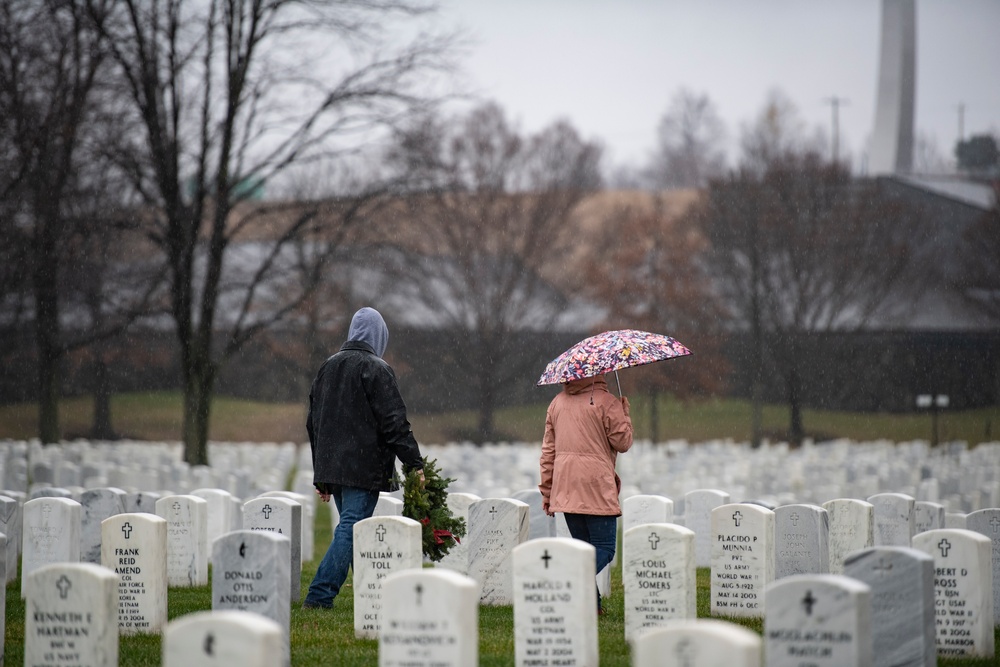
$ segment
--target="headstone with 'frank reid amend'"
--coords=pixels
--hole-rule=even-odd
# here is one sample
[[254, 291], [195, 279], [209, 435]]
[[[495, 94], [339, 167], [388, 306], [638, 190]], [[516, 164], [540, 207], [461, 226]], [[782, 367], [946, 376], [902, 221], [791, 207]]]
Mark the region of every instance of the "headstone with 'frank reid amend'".
[[102, 522], [101, 562], [103, 566], [114, 571], [119, 577], [119, 627], [122, 634], [160, 634], [167, 621], [167, 522], [159, 516], [143, 513], [113, 515]]

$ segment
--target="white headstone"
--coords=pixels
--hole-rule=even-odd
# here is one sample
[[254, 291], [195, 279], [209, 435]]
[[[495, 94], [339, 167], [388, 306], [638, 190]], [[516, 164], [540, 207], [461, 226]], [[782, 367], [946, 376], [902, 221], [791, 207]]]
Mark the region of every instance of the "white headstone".
[[402, 516], [403, 510], [403, 501], [386, 493], [381, 493], [378, 499], [372, 516]]
[[711, 518], [713, 509], [730, 502], [729, 494], [719, 490], [708, 489], [692, 490], [684, 495], [684, 525], [695, 532], [696, 536], [695, 549], [697, 567], [707, 567], [711, 566], [713, 548]]
[[402, 516], [374, 516], [355, 523], [353, 529], [353, 555], [354, 619], [355, 637], [377, 639], [380, 628], [383, 605], [383, 581], [388, 575], [410, 569], [420, 569], [422, 565], [422, 528], [419, 522]]
[[24, 597], [28, 575], [34, 570], [44, 565], [55, 563], [79, 563], [80, 557], [81, 505], [77, 502], [68, 498], [52, 497], [42, 497], [27, 501], [23, 507], [22, 560], [22, 581], [21, 592]]
[[528, 504], [529, 508], [529, 539], [535, 539], [556, 536], [556, 521], [554, 516], [550, 517], [544, 512], [542, 494], [537, 488], [520, 490], [512, 494], [512, 498]]
[[844, 561], [847, 555], [855, 551], [874, 546], [874, 508], [872, 504], [862, 500], [841, 498], [828, 501], [822, 505], [828, 511], [829, 525], [829, 543], [830, 573], [842, 575]]
[[696, 603], [697, 593], [694, 554], [695, 533], [689, 529], [669, 523], [643, 523], [625, 531], [623, 538], [622, 582], [624, 591], [625, 637], [630, 641], [649, 628], [662, 626], [669, 621], [693, 619], [697, 616]]
[[103, 566], [114, 571], [119, 577], [119, 627], [122, 634], [160, 634], [167, 621], [167, 522], [162, 517], [144, 513], [112, 515], [102, 523], [101, 561]]
[[991, 560], [993, 577], [994, 623], [1000, 626], [1000, 508], [989, 508], [972, 512], [965, 516], [965, 520], [959, 528], [965, 528], [985, 536], [992, 541]]
[[379, 640], [379, 667], [461, 667], [477, 665], [479, 637], [478, 626], [478, 585], [471, 578], [449, 570], [425, 569], [408, 569], [390, 575], [382, 581], [384, 605]]
[[301, 519], [301, 543], [302, 563], [312, 562], [315, 548], [314, 529], [316, 505], [315, 494], [309, 496], [299, 493], [284, 491], [271, 491], [260, 494], [260, 497], [283, 497], [297, 502], [302, 506]]
[[488, 498], [474, 503], [470, 506], [468, 531], [469, 575], [480, 584], [480, 603], [487, 605], [513, 605], [513, 573], [511, 555], [514, 548], [527, 540], [529, 532], [528, 504], [511, 499]]
[[939, 656], [990, 657], [994, 656], [994, 633], [993, 582], [991, 558], [991, 540], [976, 532], [960, 529], [940, 529], [922, 532], [913, 538], [913, 547], [934, 557], [935, 573], [935, 600], [937, 615], [937, 652]]
[[914, 514], [914, 499], [910, 496], [899, 493], [881, 493], [869, 497], [868, 501], [873, 505], [874, 521], [874, 546], [910, 546], [915, 531]]
[[710, 619], [672, 621], [662, 627], [654, 628], [640, 634], [632, 643], [632, 667], [762, 667], [762, 639], [756, 632], [730, 622]]
[[301, 598], [301, 541], [302, 507], [299, 503], [288, 498], [272, 497], [260, 497], [247, 501], [243, 506], [243, 525], [245, 530], [268, 531], [289, 537], [291, 550], [290, 573], [290, 599], [293, 603]]
[[674, 504], [672, 500], [663, 496], [648, 494], [640, 494], [629, 497], [622, 501], [622, 529], [625, 533], [631, 528], [646, 523], [654, 523], [658, 524], [673, 523]]
[[820, 574], [829, 572], [829, 518], [827, 510], [814, 505], [801, 504], [782, 505], [775, 509], [775, 579], [798, 574]]
[[945, 512], [944, 506], [936, 502], [924, 501], [915, 501], [914, 506], [914, 534], [928, 530], [944, 528]]
[[163, 667], [221, 667], [225, 665], [237, 665], [241, 667], [276, 667], [285, 663], [281, 625], [273, 620], [252, 612], [233, 610], [193, 612], [175, 619], [166, 625], [161, 650]]
[[526, 541], [513, 549], [513, 568], [515, 657], [517, 664], [566, 664], [584, 667], [597, 667], [599, 660], [597, 631], [597, 597], [594, 547], [580, 540], [552, 537]]
[[234, 503], [234, 497], [229, 492], [222, 489], [208, 488], [200, 488], [192, 491], [188, 494], [207, 500], [207, 531], [210, 552], [212, 549], [214, 540], [233, 530], [234, 519], [233, 515], [235, 510]]
[[937, 663], [935, 639], [934, 563], [930, 556], [920, 551], [905, 547], [874, 547], [852, 553], [845, 561], [845, 575], [868, 584], [872, 592], [872, 630], [874, 650], [874, 667], [934, 667]]
[[290, 582], [291, 542], [286, 536], [264, 531], [239, 530], [226, 533], [212, 543], [212, 611], [237, 610], [257, 613], [277, 623], [282, 630], [282, 647], [283, 663], [290, 661]]
[[17, 532], [20, 528], [18, 519], [20, 512], [19, 502], [13, 498], [0, 494], [0, 533], [6, 536], [3, 552], [0, 555], [5, 565], [5, 571], [4, 584], [9, 583], [17, 578], [18, 548]]
[[842, 575], [821, 574], [817, 575], [795, 575], [778, 580], [767, 587], [764, 626], [765, 653], [768, 667], [800, 667], [805, 664], [821, 667], [864, 667], [872, 665], [873, 645], [871, 622], [871, 591], [867, 584]]
[[207, 533], [207, 501], [200, 497], [189, 495], [168, 495], [157, 500], [155, 505], [156, 513], [167, 521], [167, 569], [168, 587], [193, 587], [207, 585], [209, 581], [208, 573], [209, 553]]
[[463, 519], [465, 522], [467, 534], [460, 542], [453, 544], [446, 555], [437, 563], [437, 567], [447, 568], [463, 574], [468, 574], [468, 543], [469, 507], [475, 502], [482, 499], [472, 493], [448, 493], [446, 502], [448, 508], [454, 517]]
[[107, 488], [89, 489], [82, 494], [80, 499], [81, 507], [81, 562], [101, 564], [101, 523], [109, 517], [125, 512], [125, 501], [126, 493], [121, 488]]
[[118, 665], [119, 651], [118, 596], [118, 577], [105, 567], [88, 563], [58, 563], [37, 567], [26, 577], [25, 594], [30, 602], [25, 615], [24, 636], [24, 666], [74, 667], [84, 665]]
[[711, 595], [711, 613], [725, 616], [760, 617], [764, 615], [765, 588], [774, 580], [775, 555], [774, 548], [774, 512], [758, 505], [746, 504], [726, 504], [713, 509], [711, 517], [712, 539], [710, 591]]

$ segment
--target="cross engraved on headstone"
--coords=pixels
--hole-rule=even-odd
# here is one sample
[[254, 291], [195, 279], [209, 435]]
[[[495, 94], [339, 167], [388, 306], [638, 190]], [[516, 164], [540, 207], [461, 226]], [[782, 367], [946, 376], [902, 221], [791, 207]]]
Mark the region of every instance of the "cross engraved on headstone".
[[742, 514], [737, 510], [733, 515], [732, 517], [735, 523], [736, 527], [739, 527], [742, 519]]
[[806, 594], [802, 601], [804, 607], [807, 615], [811, 615], [812, 610], [813, 606], [817, 601], [812, 595], [810, 589]]
[[130, 533], [132, 529], [131, 525], [127, 522], [122, 525], [121, 529], [124, 534], [125, 539], [130, 539]]
[[650, 533], [649, 540], [652, 550], [657, 550], [657, 545], [660, 539], [656, 533]]
[[797, 512], [793, 512], [793, 513], [789, 515], [789, 519], [794, 527], [797, 527], [797, 524], [800, 519], [800, 514], [799, 516]]
[[213, 655], [213, 650], [214, 638], [213, 634], [209, 633], [205, 638], [203, 646], [205, 654], [209, 655]]
[[44, 522], [47, 523], [52, 509], [50, 505], [44, 505], [41, 509], [43, 516]]
[[544, 553], [541, 557], [545, 564], [545, 568], [548, 569], [549, 565], [549, 562], [552, 558], [552, 556], [548, 554], [547, 548]]
[[422, 585], [418, 583], [415, 587], [415, 591], [417, 598], [417, 606], [421, 605], [422, 592], [423, 590]]
[[947, 538], [943, 538], [937, 545], [940, 550], [943, 557], [947, 557], [949, 551], [951, 547], [951, 543], [947, 541]]
[[993, 529], [993, 533], [997, 533], [1000, 528], [1000, 517], [994, 515], [990, 520], [990, 524]]
[[181, 506], [179, 502], [175, 501], [171, 506], [174, 511], [175, 514], [180, 512]]
[[687, 637], [682, 637], [675, 646], [675, 651], [679, 667], [694, 667], [696, 655], [694, 650], [691, 644], [691, 640]]
[[59, 590], [60, 598], [65, 600], [72, 585], [71, 582], [64, 573], [56, 582], [56, 586]]
[[884, 558], [880, 557], [879, 560], [879, 564], [875, 567], [873, 569], [879, 572], [880, 576], [885, 576], [886, 571], [893, 569], [893, 565], [890, 563], [887, 565]]
[[385, 535], [387, 531], [383, 524], [379, 524], [375, 532], [380, 542], [383, 542]]
[[261, 508], [262, 515], [263, 514], [265, 519], [269, 519], [269, 514], [273, 511], [273, 507], [272, 509], [268, 503]]
[[492, 515], [491, 518], [495, 519], [496, 517], [497, 510], [495, 506], [491, 506], [491, 510], [488, 512]]

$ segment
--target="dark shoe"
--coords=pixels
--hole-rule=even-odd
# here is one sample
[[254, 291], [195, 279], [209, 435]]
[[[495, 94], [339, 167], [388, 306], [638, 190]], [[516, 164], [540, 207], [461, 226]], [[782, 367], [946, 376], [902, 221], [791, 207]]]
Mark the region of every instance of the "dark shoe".
[[332, 605], [323, 605], [316, 603], [305, 601], [302, 605], [302, 609], [332, 609]]

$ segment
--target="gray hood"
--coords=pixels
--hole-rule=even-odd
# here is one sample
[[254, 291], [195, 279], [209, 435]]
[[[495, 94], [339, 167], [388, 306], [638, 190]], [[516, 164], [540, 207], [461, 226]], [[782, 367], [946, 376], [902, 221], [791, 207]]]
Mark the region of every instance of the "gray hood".
[[388, 330], [384, 320], [378, 311], [369, 307], [363, 307], [354, 314], [350, 326], [348, 336], [348, 341], [358, 341], [363, 342], [371, 346], [377, 356], [381, 358], [385, 351], [388, 341]]

